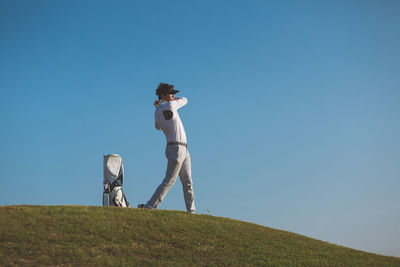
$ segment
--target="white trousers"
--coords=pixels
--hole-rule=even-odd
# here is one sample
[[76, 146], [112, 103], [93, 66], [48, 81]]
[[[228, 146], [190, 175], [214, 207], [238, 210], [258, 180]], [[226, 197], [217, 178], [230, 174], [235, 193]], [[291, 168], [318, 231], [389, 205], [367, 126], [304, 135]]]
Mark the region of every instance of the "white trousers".
[[144, 207], [147, 208], [156, 209], [161, 203], [165, 197], [170, 188], [175, 184], [177, 177], [179, 174], [182, 185], [185, 203], [187, 211], [193, 213], [195, 212], [194, 195], [193, 185], [192, 181], [191, 172], [191, 166], [190, 155], [187, 147], [180, 145], [167, 145], [166, 152], [166, 156], [168, 160], [168, 164], [165, 178], [162, 182], [158, 187], [151, 198]]

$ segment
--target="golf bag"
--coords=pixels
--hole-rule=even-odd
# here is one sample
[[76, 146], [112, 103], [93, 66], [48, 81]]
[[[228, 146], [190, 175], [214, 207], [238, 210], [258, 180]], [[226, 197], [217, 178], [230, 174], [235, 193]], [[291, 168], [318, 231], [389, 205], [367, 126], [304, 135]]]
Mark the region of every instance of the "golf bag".
[[123, 166], [122, 159], [118, 154], [111, 154], [109, 155], [104, 155], [104, 177], [103, 184], [104, 188], [103, 197], [103, 206], [112, 206], [129, 207], [129, 204], [122, 189], [123, 182], [124, 176], [124, 170]]

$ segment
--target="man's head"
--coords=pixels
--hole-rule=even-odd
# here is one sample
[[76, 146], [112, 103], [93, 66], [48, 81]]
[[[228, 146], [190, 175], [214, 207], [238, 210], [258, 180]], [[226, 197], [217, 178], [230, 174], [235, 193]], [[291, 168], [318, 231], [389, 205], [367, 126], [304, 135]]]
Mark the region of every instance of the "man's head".
[[166, 101], [170, 101], [174, 99], [174, 94], [178, 93], [180, 91], [178, 90], [174, 90], [174, 86], [170, 84], [166, 83], [160, 83], [156, 91], [156, 95], [158, 95], [158, 98]]

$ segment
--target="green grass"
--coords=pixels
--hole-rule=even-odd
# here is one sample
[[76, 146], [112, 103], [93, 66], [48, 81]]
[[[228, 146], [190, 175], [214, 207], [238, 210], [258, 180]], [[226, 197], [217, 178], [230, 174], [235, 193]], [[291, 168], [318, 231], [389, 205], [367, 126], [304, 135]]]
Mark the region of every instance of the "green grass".
[[296, 234], [235, 220], [205, 215], [195, 215], [178, 211], [150, 210], [104, 207], [70, 206], [2, 206], [0, 210], [0, 266], [36, 266], [40, 265], [51, 266], [81, 266], [85, 265], [108, 266], [132, 265], [137, 266], [149, 265], [202, 266], [252, 266], [256, 265], [271, 266], [400, 266], [400, 258], [383, 256], [355, 250], [331, 244]]

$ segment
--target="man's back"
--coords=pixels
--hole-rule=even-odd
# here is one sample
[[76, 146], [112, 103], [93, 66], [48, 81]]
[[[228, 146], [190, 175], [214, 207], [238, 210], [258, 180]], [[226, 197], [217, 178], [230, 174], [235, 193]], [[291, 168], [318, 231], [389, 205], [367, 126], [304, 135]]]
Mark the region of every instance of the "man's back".
[[158, 106], [155, 111], [155, 125], [156, 129], [163, 131], [165, 135], [168, 142], [178, 142], [187, 143], [186, 133], [178, 112], [178, 109], [182, 107], [188, 103], [188, 100], [183, 97], [181, 98], [176, 98], [168, 102], [164, 101], [160, 101]]

